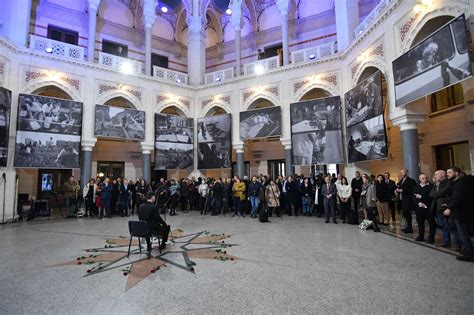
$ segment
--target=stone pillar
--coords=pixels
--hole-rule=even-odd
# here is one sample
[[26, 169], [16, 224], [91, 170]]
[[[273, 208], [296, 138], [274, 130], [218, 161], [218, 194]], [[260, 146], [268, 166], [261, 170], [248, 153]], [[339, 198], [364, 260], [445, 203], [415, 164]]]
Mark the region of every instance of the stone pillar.
[[87, 4], [88, 14], [88, 46], [87, 50], [88, 54], [87, 57], [89, 62], [93, 63], [94, 62], [95, 50], [96, 28], [97, 18], [97, 11], [100, 4], [100, 0], [88, 0]]
[[410, 176], [416, 180], [417, 180], [420, 173], [420, 155], [419, 146], [418, 129], [416, 123], [404, 123], [400, 125], [402, 147], [404, 167], [408, 170]]
[[241, 149], [236, 149], [236, 168], [237, 176], [242, 179], [246, 175], [245, 172], [245, 161], [244, 152], [243, 148]]
[[291, 146], [286, 145], [285, 148], [285, 170], [286, 176], [293, 175], [294, 175], [294, 169], [292, 157], [292, 150]]
[[359, 13], [358, 0], [335, 0], [335, 4], [336, 26], [337, 37], [338, 51], [341, 51], [348, 47], [351, 42], [355, 36], [354, 31], [359, 24]]
[[188, 31], [188, 65], [189, 83], [193, 85], [197, 85], [202, 83], [205, 71], [205, 37], [203, 31], [202, 20], [202, 16], [188, 16], [187, 20], [189, 28]]
[[235, 56], [236, 60], [235, 69], [236, 67], [235, 73], [236, 77], [241, 75], [242, 62], [241, 64], [241, 29], [243, 25], [242, 16], [242, 6], [243, 0], [232, 0], [229, 5], [232, 12], [231, 20], [235, 33]]
[[144, 180], [146, 180], [147, 183], [151, 183], [151, 151], [149, 150], [143, 150], [142, 153], [143, 162], [142, 169], [142, 176]]
[[145, 74], [149, 76], [152, 75], [151, 66], [152, 42], [152, 28], [155, 21], [156, 16], [155, 9], [157, 4], [155, 0], [145, 0], [143, 3], [143, 23], [145, 34]]
[[282, 37], [283, 57], [283, 65], [288, 65], [289, 63], [289, 47], [288, 26], [288, 16], [289, 4], [289, 0], [278, 0], [277, 2], [277, 6], [279, 10], [281, 18]]
[[0, 36], [7, 38], [11, 42], [17, 45], [21, 48], [27, 47], [29, 37], [31, 6], [32, 0], [0, 0]]
[[93, 146], [92, 146], [88, 144], [82, 145], [81, 158], [81, 168], [80, 172], [81, 188], [82, 189], [87, 182], [88, 182], [91, 177], [92, 171], [92, 154]]

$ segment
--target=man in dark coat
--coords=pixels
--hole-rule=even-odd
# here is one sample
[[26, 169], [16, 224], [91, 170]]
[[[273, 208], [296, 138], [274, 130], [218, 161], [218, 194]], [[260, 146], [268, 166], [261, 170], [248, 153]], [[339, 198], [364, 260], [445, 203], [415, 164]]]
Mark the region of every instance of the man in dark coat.
[[390, 173], [386, 172], [387, 173], [384, 173], [385, 182], [387, 186], [388, 201], [388, 205], [391, 213], [392, 222], [393, 224], [396, 220], [395, 205], [394, 199], [395, 195], [396, 185], [395, 181], [391, 180], [390, 177]]
[[336, 206], [337, 188], [335, 184], [331, 182], [331, 176], [327, 175], [325, 178], [325, 184], [322, 186], [321, 193], [324, 199], [324, 204], [326, 223], [329, 223], [330, 218], [332, 219], [333, 223], [337, 224], [336, 215]]
[[[147, 221], [148, 225], [149, 233], [153, 235], [161, 235], [162, 243], [159, 249], [162, 250], [166, 247], [166, 243], [170, 232], [170, 226], [163, 220], [159, 214], [159, 210], [155, 204], [156, 200], [156, 194], [153, 192], [149, 192], [146, 196], [147, 201], [139, 206], [138, 213], [139, 220]], [[152, 251], [151, 241], [149, 237], [146, 238], [147, 247], [147, 251], [150, 252]]]
[[437, 170], [435, 173], [435, 183], [430, 193], [430, 197], [432, 198], [431, 213], [437, 218], [438, 224], [442, 231], [443, 244], [441, 245], [444, 247], [450, 247], [450, 234], [447, 219], [443, 213], [448, 202], [448, 199], [451, 194], [451, 185], [449, 181], [445, 170]]
[[444, 215], [449, 217], [450, 219], [454, 219], [454, 223], [456, 228], [456, 232], [463, 245], [463, 249], [461, 252], [462, 256], [455, 257], [459, 260], [474, 262], [474, 250], [469, 233], [469, 224], [473, 209], [471, 193], [472, 187], [469, 187], [469, 179], [458, 167], [454, 167], [447, 170], [448, 178], [450, 179], [451, 183], [452, 194], [447, 205], [447, 209], [444, 211]]
[[360, 172], [356, 171], [355, 174], [355, 178], [352, 179], [351, 183], [352, 193], [352, 197], [354, 204], [354, 209], [355, 213], [358, 213], [359, 209], [360, 199], [360, 197], [362, 190], [363, 181], [361, 175], [360, 177]]
[[430, 193], [432, 189], [432, 186], [429, 181], [427, 175], [422, 173], [419, 176], [420, 183], [415, 186], [414, 193], [416, 205], [416, 219], [418, 224], [419, 232], [419, 236], [414, 240], [420, 242], [425, 240], [425, 221], [428, 221], [429, 225], [429, 237], [427, 242], [434, 245], [434, 238], [436, 231], [436, 226], [434, 216], [431, 211], [432, 198], [430, 197]]
[[213, 193], [212, 196], [211, 205], [212, 211], [212, 215], [218, 215], [221, 211], [223, 195], [224, 191], [221, 178], [218, 178], [215, 182], [211, 187]]
[[99, 219], [102, 219], [104, 216], [104, 208], [105, 210], [105, 214], [107, 218], [112, 218], [110, 210], [112, 191], [112, 185], [109, 178], [105, 178], [104, 182], [100, 185], [100, 202], [101, 200], [100, 206]]
[[414, 209], [414, 197], [413, 195], [416, 184], [415, 180], [408, 176], [408, 170], [402, 169], [400, 172], [401, 179], [397, 185], [396, 193], [399, 193], [399, 198], [401, 202], [402, 215], [404, 216], [407, 222], [406, 228], [402, 230], [405, 233], [413, 233], [412, 222], [412, 212]]

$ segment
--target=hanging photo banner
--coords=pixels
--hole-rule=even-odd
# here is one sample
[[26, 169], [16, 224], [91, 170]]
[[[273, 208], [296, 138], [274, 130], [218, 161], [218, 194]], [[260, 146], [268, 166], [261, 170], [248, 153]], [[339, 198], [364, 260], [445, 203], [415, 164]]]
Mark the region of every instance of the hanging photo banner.
[[267, 108], [259, 109], [242, 112], [240, 114], [240, 124], [239, 122], [240, 136], [241, 140], [249, 139], [273, 137], [281, 136], [281, 107], [269, 107]]
[[81, 137], [82, 119], [82, 103], [69, 100], [33, 95], [20, 94], [17, 124], [16, 143], [14, 165], [15, 167], [32, 168], [80, 168]]
[[145, 140], [145, 112], [143, 111], [133, 109], [103, 105], [96, 105], [95, 110], [95, 125], [94, 132], [95, 136], [99, 137], [123, 139], [136, 140]]
[[335, 96], [290, 104], [293, 163], [295, 165], [332, 164], [344, 163], [344, 158], [342, 140], [341, 115], [341, 102], [339, 96]]
[[158, 170], [185, 169], [193, 168], [194, 154], [193, 136], [194, 134], [194, 120], [190, 118], [164, 114], [155, 114], [155, 169]]
[[7, 165], [8, 152], [9, 130], [10, 123], [11, 103], [11, 91], [4, 88], [0, 87], [0, 167], [6, 167]]
[[401, 106], [447, 87], [472, 76], [470, 49], [468, 32], [464, 15], [461, 15], [426, 38], [394, 61], [392, 65], [394, 75], [396, 102], [396, 106]]
[[231, 159], [232, 148], [231, 143], [231, 115], [228, 114], [221, 115], [199, 118], [197, 123], [198, 147], [198, 169], [211, 169], [232, 168]]
[[384, 118], [384, 110], [382, 94], [382, 75], [380, 71], [377, 72], [360, 83], [345, 94], [345, 105], [347, 132], [346, 135], [347, 138], [348, 158], [349, 163], [364, 161], [383, 159], [387, 157], [387, 139]]

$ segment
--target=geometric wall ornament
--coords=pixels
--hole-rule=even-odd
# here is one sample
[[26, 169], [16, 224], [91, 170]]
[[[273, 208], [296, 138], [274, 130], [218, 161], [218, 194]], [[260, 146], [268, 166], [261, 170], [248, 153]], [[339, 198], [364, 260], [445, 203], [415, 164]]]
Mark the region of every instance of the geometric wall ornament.
[[241, 109], [246, 110], [251, 103], [255, 100], [261, 97], [267, 99], [272, 102], [275, 106], [279, 106], [281, 101], [280, 84], [276, 83], [277, 84], [272, 84], [246, 89], [241, 92], [241, 101], [242, 99], [241, 105], [242, 105]]
[[315, 88], [320, 88], [327, 91], [332, 95], [340, 95], [340, 71], [332, 71], [329, 72], [308, 76], [295, 80], [291, 82], [291, 92], [292, 96], [291, 101], [294, 102], [298, 102], [304, 94], [311, 90]]
[[144, 107], [143, 100], [143, 89], [134, 86], [122, 84], [115, 82], [108, 81], [102, 80], [97, 80], [96, 84], [95, 99], [96, 104], [103, 104], [110, 99], [117, 97], [123, 97], [130, 101], [136, 109], [142, 108]]

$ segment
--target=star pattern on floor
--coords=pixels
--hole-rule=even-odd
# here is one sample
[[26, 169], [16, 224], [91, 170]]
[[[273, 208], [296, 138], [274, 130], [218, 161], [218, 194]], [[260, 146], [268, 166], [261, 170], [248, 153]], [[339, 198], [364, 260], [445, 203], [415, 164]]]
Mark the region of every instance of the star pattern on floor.
[[54, 267], [74, 265], [86, 265], [89, 267], [86, 271], [85, 277], [93, 276], [105, 272], [116, 270], [121, 271], [123, 275], [127, 277], [127, 282], [125, 287], [125, 291], [137, 285], [139, 282], [165, 267], [169, 266], [173, 266], [187, 272], [195, 273], [196, 263], [191, 259], [212, 259], [222, 261], [236, 261], [238, 258], [227, 253], [227, 249], [239, 245], [225, 242], [232, 236], [225, 234], [211, 234], [207, 231], [203, 231], [185, 235], [183, 230], [177, 229], [171, 232], [169, 236], [171, 243], [160, 253], [157, 247], [154, 246], [149, 259], [143, 243], [141, 243], [142, 250], [140, 254], [139, 242], [137, 238], [132, 239], [132, 247], [129, 258], [127, 257], [129, 242], [129, 238], [123, 236], [105, 239], [105, 247], [86, 249], [83, 250], [86, 254], [74, 260], [68, 261], [55, 265]]

